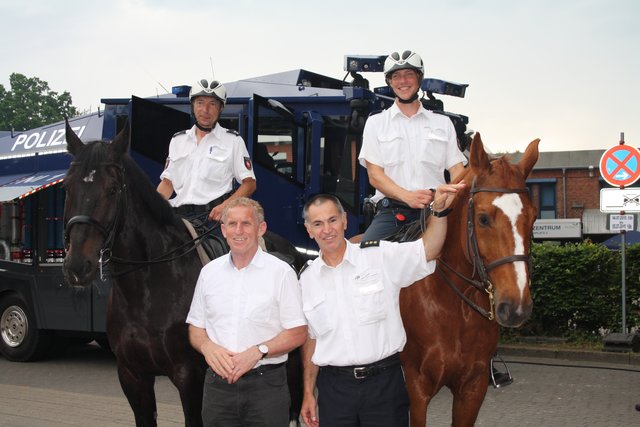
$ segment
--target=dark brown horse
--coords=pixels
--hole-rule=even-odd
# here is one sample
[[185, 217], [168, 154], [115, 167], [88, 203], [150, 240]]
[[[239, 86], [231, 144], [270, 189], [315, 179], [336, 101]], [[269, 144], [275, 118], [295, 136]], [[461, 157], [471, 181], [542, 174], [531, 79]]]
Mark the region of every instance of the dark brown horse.
[[[158, 195], [148, 178], [127, 153], [129, 143], [128, 126], [110, 143], [98, 141], [84, 145], [67, 124], [66, 135], [68, 150], [74, 157], [64, 182], [66, 193], [65, 212], [67, 253], [63, 268], [68, 283], [73, 286], [88, 286], [108, 263], [113, 280], [107, 312], [107, 334], [110, 345], [116, 357], [119, 381], [134, 413], [136, 426], [156, 426], [155, 376], [168, 376], [179, 392], [187, 426], [202, 426], [201, 412], [205, 362], [203, 357], [191, 347], [188, 340], [186, 319], [197, 279], [202, 265], [189, 235], [180, 218], [175, 215], [168, 202]], [[271, 233], [265, 236], [268, 249], [271, 241], [277, 251], [296, 257], [297, 253], [292, 245], [281, 237]]]
[[425, 427], [427, 405], [444, 385], [453, 393], [452, 425], [457, 427], [474, 425], [488, 387], [490, 359], [496, 351], [500, 326], [517, 327], [527, 320], [531, 314], [532, 304], [529, 288], [531, 235], [536, 213], [529, 196], [525, 182], [538, 157], [538, 140], [531, 142], [518, 164], [512, 164], [504, 157], [491, 160], [485, 151], [480, 137], [477, 133], [471, 146], [469, 165], [461, 177], [468, 185], [458, 196], [448, 217], [448, 230], [444, 248], [437, 262], [437, 271], [420, 282], [402, 290], [400, 297], [401, 314], [407, 334], [407, 343], [401, 355], [410, 396], [411, 426]]

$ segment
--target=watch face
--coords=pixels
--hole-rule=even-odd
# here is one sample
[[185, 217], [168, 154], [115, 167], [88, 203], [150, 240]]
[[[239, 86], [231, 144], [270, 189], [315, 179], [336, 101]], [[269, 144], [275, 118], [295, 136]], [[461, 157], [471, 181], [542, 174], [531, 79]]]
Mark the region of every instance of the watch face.
[[258, 347], [259, 351], [264, 355], [266, 355], [267, 354], [269, 350], [267, 346], [264, 344], [260, 344]]

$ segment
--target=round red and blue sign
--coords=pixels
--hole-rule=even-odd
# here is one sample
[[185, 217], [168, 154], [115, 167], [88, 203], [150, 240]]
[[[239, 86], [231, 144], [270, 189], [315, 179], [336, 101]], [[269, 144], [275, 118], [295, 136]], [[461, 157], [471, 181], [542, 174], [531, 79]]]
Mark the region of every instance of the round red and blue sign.
[[640, 177], [640, 151], [636, 148], [628, 145], [620, 144], [605, 151], [601, 158], [599, 168], [602, 178], [609, 184], [613, 186], [628, 186], [636, 182]]

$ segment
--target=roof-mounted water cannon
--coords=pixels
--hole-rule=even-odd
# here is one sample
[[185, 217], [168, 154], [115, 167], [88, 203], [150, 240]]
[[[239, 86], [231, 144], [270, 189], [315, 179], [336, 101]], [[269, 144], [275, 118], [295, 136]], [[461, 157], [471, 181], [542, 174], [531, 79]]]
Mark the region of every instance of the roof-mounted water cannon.
[[359, 87], [369, 89], [369, 82], [358, 72], [382, 72], [384, 68], [384, 62], [386, 58], [386, 55], [345, 55], [344, 70], [348, 72], [345, 78], [349, 75], [354, 79], [351, 83], [351, 87]]

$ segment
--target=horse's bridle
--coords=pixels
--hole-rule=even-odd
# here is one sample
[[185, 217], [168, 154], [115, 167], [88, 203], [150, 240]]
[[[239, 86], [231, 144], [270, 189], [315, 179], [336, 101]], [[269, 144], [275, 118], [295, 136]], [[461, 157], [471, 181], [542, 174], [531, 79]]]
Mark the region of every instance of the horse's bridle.
[[[495, 188], [483, 187], [475, 188], [476, 180], [474, 179], [470, 192], [468, 204], [466, 232], [467, 230], [467, 251], [471, 258], [471, 262], [473, 266], [473, 272], [471, 278], [465, 276], [458, 272], [440, 257], [437, 269], [448, 285], [471, 307], [489, 320], [494, 320], [495, 316], [494, 303], [494, 286], [489, 277], [489, 271], [501, 265], [520, 261], [528, 263], [528, 275], [531, 276], [531, 260], [530, 255], [511, 255], [497, 260], [485, 265], [480, 255], [479, 251], [474, 222], [474, 202], [473, 198], [475, 194], [483, 192], [490, 192], [507, 194], [512, 193], [529, 193], [528, 188]], [[471, 285], [478, 290], [487, 293], [489, 299], [490, 307], [488, 311], [478, 305], [460, 291], [450, 279], [446, 275], [441, 266], [443, 266], [460, 278]], [[477, 275], [479, 280], [473, 279]]]
[[[87, 215], [78, 215], [74, 216], [64, 223], [64, 248], [68, 250], [71, 229], [74, 225], [81, 224], [89, 225], [97, 229], [103, 235], [104, 239], [103, 244], [100, 250], [99, 264], [100, 276], [101, 280], [104, 280], [103, 271], [103, 266], [107, 264], [111, 259], [112, 249], [115, 239], [116, 234], [121, 222], [124, 210], [124, 204], [126, 189], [126, 185], [124, 181], [124, 168], [121, 164], [110, 162], [104, 162], [99, 164], [100, 166], [111, 167], [115, 167], [121, 175], [121, 180], [122, 184], [117, 188], [116, 212], [110, 224], [106, 227]], [[73, 161], [69, 166], [76, 166], [82, 163]]]

